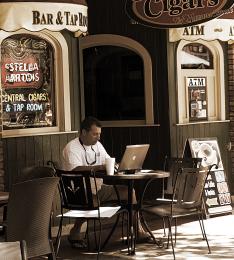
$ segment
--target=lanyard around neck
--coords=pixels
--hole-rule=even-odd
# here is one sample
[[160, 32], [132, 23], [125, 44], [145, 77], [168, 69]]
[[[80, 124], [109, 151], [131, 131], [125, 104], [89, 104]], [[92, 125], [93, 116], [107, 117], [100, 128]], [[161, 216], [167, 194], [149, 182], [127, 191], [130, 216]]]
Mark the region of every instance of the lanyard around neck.
[[90, 165], [94, 165], [95, 164], [97, 160], [97, 156], [96, 152], [93, 148], [91, 144], [91, 150], [94, 152], [95, 156], [94, 161], [90, 162], [88, 160], [87, 156], [87, 152], [81, 139], [79, 137], [79, 140], [85, 152], [85, 159], [87, 164]]

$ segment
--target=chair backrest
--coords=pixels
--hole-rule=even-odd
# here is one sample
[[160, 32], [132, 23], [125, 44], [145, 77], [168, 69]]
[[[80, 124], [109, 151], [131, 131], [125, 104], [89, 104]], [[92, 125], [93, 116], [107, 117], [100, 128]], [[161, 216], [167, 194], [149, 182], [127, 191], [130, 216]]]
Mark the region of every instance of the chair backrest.
[[97, 195], [97, 191], [95, 196], [92, 192], [92, 187], [91, 178], [95, 179], [93, 183], [95, 185], [96, 181], [95, 177], [91, 171], [67, 171], [56, 169], [56, 174], [60, 179], [59, 184], [61, 199], [61, 203], [63, 208], [72, 209], [76, 209], [89, 210], [98, 208], [99, 205]]
[[172, 205], [176, 205], [185, 208], [193, 208], [200, 207], [202, 204], [202, 197], [204, 188], [208, 173], [208, 167], [207, 169], [195, 168], [182, 168], [177, 172], [173, 189], [173, 200]]
[[46, 177], [22, 182], [12, 185], [12, 189], [10, 193], [7, 212], [6, 241], [26, 240], [28, 257], [34, 257], [49, 254], [52, 252], [51, 242], [49, 236], [50, 232], [50, 219], [51, 209], [55, 191], [59, 182], [59, 178], [55, 177]]
[[173, 192], [173, 188], [175, 181], [176, 175], [177, 177], [177, 172], [182, 168], [198, 168], [201, 166], [202, 158], [192, 158], [186, 157], [182, 158], [178, 157], [165, 157], [164, 166], [164, 170], [170, 172], [170, 176], [171, 177], [167, 178], [167, 182], [165, 190], [165, 193], [170, 194], [174, 193]]
[[55, 169], [51, 167], [47, 166], [31, 166], [23, 168], [19, 176], [18, 177], [16, 183], [21, 182], [38, 178], [51, 177], [55, 176]]

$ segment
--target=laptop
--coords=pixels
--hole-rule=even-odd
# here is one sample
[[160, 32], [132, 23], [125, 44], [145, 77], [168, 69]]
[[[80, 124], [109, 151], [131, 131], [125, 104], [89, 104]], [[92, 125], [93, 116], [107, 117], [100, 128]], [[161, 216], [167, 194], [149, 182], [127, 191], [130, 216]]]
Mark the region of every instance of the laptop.
[[125, 151], [118, 168], [117, 172], [134, 173], [137, 171], [141, 170], [148, 151], [150, 145], [148, 144], [140, 144], [138, 145], [127, 145]]

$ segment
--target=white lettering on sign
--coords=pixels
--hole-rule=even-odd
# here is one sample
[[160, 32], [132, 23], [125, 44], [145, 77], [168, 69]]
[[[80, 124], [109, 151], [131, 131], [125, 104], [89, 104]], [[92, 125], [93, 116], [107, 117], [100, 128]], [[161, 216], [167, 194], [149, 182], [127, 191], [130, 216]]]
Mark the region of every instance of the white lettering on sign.
[[187, 86], [190, 87], [202, 87], [206, 86], [206, 78], [204, 77], [200, 77], [202, 78], [188, 78], [186, 79], [187, 83]]
[[5, 65], [5, 69], [11, 72], [15, 72], [13, 71], [19, 72], [17, 71], [22, 72], [32, 72], [36, 70], [39, 70], [38, 64], [36, 63], [20, 63], [14, 62], [16, 63], [6, 63]]
[[31, 101], [47, 101], [47, 93], [32, 93], [28, 94], [28, 100]]
[[14, 112], [21, 112], [23, 110], [24, 106], [24, 104], [13, 104]]
[[5, 81], [6, 83], [23, 82], [36, 82], [34, 81], [38, 82], [40, 80], [39, 75], [39, 73], [32, 74], [28, 73], [27, 74], [23, 73], [21, 74], [6, 74], [6, 78]]
[[[38, 70], [39, 72], [39, 67], [37, 63], [20, 63], [14, 62], [16, 63], [6, 63], [4, 67], [9, 74], [6, 74], [5, 81], [7, 83], [26, 82], [28, 83], [33, 82], [37, 82], [40, 80]], [[21, 73], [23, 72], [28, 72], [26, 73]], [[36, 73], [31, 73], [34, 72]]]
[[2, 102], [4, 103], [9, 102], [13, 102], [26, 101], [24, 95], [25, 94], [3, 94], [2, 97]]
[[26, 110], [29, 111], [43, 111], [43, 107], [42, 104], [27, 104]]

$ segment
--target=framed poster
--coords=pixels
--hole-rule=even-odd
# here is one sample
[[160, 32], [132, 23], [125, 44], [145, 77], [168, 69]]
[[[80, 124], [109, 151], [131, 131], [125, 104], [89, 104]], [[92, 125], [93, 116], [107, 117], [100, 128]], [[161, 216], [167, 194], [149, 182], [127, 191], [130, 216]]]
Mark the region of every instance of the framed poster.
[[207, 120], [207, 114], [208, 116], [207, 109], [207, 101], [206, 94], [207, 82], [207, 78], [205, 77], [187, 77], [186, 80], [186, 85], [188, 89], [189, 110], [189, 119], [190, 121], [194, 121]]
[[219, 147], [218, 143], [217, 138], [189, 138], [186, 143], [184, 152], [184, 156], [190, 156], [196, 158], [202, 158], [201, 167], [208, 167], [215, 164], [219, 167], [217, 168], [213, 167], [208, 176], [205, 184], [204, 199], [205, 207], [207, 215], [211, 215], [228, 212], [232, 211], [231, 200], [231, 196], [228, 185], [222, 161]]

